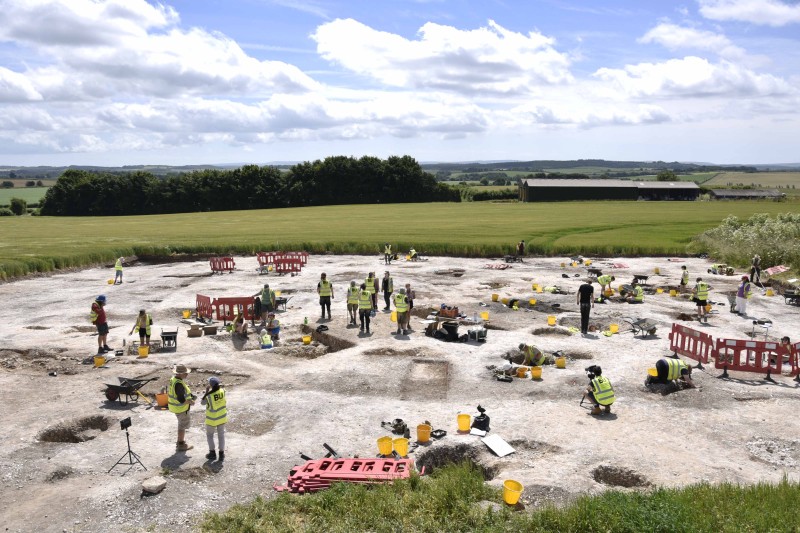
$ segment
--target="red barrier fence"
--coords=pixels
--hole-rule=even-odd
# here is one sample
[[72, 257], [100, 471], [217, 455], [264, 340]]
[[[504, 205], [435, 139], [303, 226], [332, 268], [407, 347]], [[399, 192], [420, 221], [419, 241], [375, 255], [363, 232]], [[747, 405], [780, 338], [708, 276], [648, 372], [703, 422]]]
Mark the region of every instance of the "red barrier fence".
[[714, 349], [714, 341], [711, 335], [707, 333], [698, 331], [680, 324], [673, 323], [671, 331], [668, 336], [670, 340], [670, 349], [676, 355], [680, 355], [698, 361], [698, 368], [702, 368], [703, 363], [709, 364], [709, 358]]
[[198, 318], [202, 318], [211, 319], [212, 317], [213, 309], [211, 299], [210, 297], [199, 294], [196, 294], [196, 312]]
[[239, 297], [215, 298], [212, 304], [216, 309], [216, 319], [221, 320], [225, 323], [233, 321], [239, 307], [243, 309], [245, 320], [251, 320], [254, 324], [255, 316], [253, 311], [254, 299], [251, 295], [250, 297]]
[[235, 268], [235, 263], [232, 257], [214, 257], [209, 260], [210, 266], [212, 273], [218, 272], [222, 273], [226, 271], [232, 273]]
[[300, 273], [302, 269], [302, 260], [299, 258], [285, 258], [276, 260], [275, 267], [276, 273], [281, 274], [288, 274], [294, 275]]
[[783, 351], [779, 347], [779, 343], [747, 340], [717, 339], [713, 355], [715, 359], [715, 367], [724, 369], [722, 377], [728, 377], [728, 369], [737, 371], [761, 373], [767, 373], [766, 380], [774, 382], [770, 373], [775, 372], [780, 375], [782, 368]]
[[796, 376], [795, 381], [800, 381], [800, 342], [798, 342], [792, 345], [791, 344], [788, 354], [791, 365], [791, 370], [790, 375]]

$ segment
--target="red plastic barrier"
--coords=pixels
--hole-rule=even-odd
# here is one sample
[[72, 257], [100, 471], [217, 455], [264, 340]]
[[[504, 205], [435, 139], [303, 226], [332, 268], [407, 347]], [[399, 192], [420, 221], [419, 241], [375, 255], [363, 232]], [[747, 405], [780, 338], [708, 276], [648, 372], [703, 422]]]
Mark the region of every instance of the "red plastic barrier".
[[198, 318], [212, 319], [213, 309], [211, 299], [210, 297], [199, 294], [196, 294], [196, 312]]
[[275, 266], [275, 271], [279, 274], [286, 274], [288, 273], [294, 275], [301, 272], [302, 268], [302, 263], [300, 259], [286, 258], [276, 259]]
[[277, 252], [257, 252], [257, 260], [260, 266], [262, 267], [270, 264], [274, 264], [276, 258], [278, 254]]
[[797, 376], [800, 375], [800, 341], [790, 346], [789, 358], [791, 365], [791, 370], [790, 374], [793, 376]]
[[226, 271], [232, 273], [235, 267], [235, 263], [232, 257], [214, 257], [209, 260], [210, 266], [212, 273], [220, 272], [221, 273]]
[[680, 355], [698, 361], [701, 365], [709, 362], [709, 358], [714, 349], [714, 339], [707, 333], [695, 330], [677, 323], [673, 323], [671, 331], [668, 336], [670, 340], [670, 349], [676, 355]]
[[713, 355], [715, 359], [715, 367], [724, 369], [723, 377], [727, 377], [727, 369], [746, 372], [767, 373], [766, 380], [773, 381], [770, 374], [774, 372], [780, 375], [782, 367], [782, 353], [777, 342], [770, 342], [747, 340], [717, 339]]
[[213, 305], [216, 309], [216, 319], [221, 320], [225, 323], [233, 321], [239, 307], [243, 309], [245, 320], [249, 320], [254, 322], [255, 318], [253, 311], [254, 298], [252, 296], [248, 297], [239, 297], [217, 298], [213, 301]]

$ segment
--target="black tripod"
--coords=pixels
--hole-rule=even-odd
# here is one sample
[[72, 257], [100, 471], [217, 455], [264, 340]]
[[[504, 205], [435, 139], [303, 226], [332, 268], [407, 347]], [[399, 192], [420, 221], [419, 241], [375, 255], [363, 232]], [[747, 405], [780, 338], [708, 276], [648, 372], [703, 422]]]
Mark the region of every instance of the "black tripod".
[[126, 427], [127, 452], [109, 469], [108, 474], [118, 465], [129, 465], [129, 468], [122, 474], [123, 476], [138, 463], [146, 472], [148, 470], [143, 464], [137, 454], [131, 450], [128, 428]]

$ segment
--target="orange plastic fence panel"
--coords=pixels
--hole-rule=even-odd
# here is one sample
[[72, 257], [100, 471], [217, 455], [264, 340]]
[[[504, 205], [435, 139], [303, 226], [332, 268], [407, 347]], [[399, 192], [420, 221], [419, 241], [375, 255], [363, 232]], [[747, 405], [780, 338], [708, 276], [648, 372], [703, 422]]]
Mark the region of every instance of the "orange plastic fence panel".
[[212, 318], [213, 310], [211, 298], [200, 294], [196, 294], [196, 308], [197, 316], [200, 317], [210, 319]]
[[714, 349], [714, 339], [707, 333], [695, 330], [677, 323], [673, 323], [671, 331], [668, 336], [670, 340], [670, 349], [676, 354], [707, 364]]
[[714, 351], [715, 367], [730, 370], [759, 373], [781, 373], [783, 357], [778, 342], [770, 342], [747, 340], [717, 339]]

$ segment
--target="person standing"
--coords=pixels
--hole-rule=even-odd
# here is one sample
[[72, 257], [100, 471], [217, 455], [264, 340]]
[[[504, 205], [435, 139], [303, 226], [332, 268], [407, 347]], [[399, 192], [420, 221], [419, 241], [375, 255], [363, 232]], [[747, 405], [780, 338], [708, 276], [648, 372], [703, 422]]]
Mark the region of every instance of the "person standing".
[[385, 243], [384, 246], [384, 255], [385, 265], [390, 265], [391, 263], [392, 257], [392, 253], [391, 244], [389, 243]]
[[405, 335], [408, 333], [407, 329], [408, 323], [409, 307], [405, 288], [400, 288], [398, 292], [394, 297], [394, 302], [396, 311], [397, 327], [396, 335], [400, 335], [402, 330], [402, 334]]
[[748, 276], [742, 276], [740, 285], [737, 290], [736, 299], [736, 313], [746, 317], [747, 303], [748, 300], [751, 296], [751, 284], [749, 281]]
[[522, 240], [517, 244], [517, 257], [521, 259], [524, 257], [525, 253], [525, 242], [526, 241]]
[[709, 291], [709, 287], [707, 283], [703, 281], [701, 277], [696, 278], [696, 284], [692, 292], [696, 304], [698, 321], [707, 323], [706, 308]]
[[366, 277], [364, 283], [366, 286], [366, 291], [370, 294], [370, 298], [373, 303], [373, 308], [377, 309], [376, 297], [377, 298], [375, 286], [377, 281], [374, 272], [369, 272], [367, 278]]
[[381, 281], [381, 289], [384, 296], [385, 306], [384, 310], [389, 311], [391, 307], [391, 298], [393, 291], [393, 279], [390, 275], [389, 271], [386, 271], [382, 280]]
[[320, 282], [318, 283], [317, 290], [319, 297], [319, 301], [321, 308], [321, 318], [324, 319], [326, 310], [327, 308], [328, 319], [331, 320], [331, 301], [334, 297], [334, 294], [332, 284], [326, 279], [326, 273], [322, 273]]
[[260, 306], [262, 322], [266, 322], [269, 313], [275, 311], [276, 296], [274, 291], [270, 289], [269, 284], [264, 284], [262, 290], [255, 295], [260, 297], [261, 307]]
[[594, 305], [594, 290], [592, 284], [587, 280], [579, 287], [576, 299], [576, 303], [579, 304], [581, 316], [581, 333], [585, 336], [588, 332], [590, 312]]
[[689, 277], [689, 273], [686, 266], [682, 265], [681, 267], [682, 271], [681, 275], [680, 286], [681, 292], [684, 292], [688, 287]]
[[751, 265], [750, 276], [750, 280], [754, 283], [760, 283], [761, 261], [760, 255], [755, 254], [752, 259]]
[[415, 291], [411, 287], [410, 283], [405, 283], [405, 292], [408, 302], [409, 307], [408, 314], [408, 327], [409, 331], [414, 331], [410, 326], [410, 321], [411, 313], [414, 307]]
[[185, 433], [190, 424], [190, 407], [196, 403], [189, 386], [184, 382], [191, 370], [183, 365], [176, 365], [173, 370], [173, 376], [169, 382], [168, 393], [168, 407], [169, 411], [175, 414], [178, 422], [176, 450], [180, 452], [190, 450], [194, 447], [186, 443], [185, 438]]
[[370, 334], [370, 316], [373, 308], [372, 303], [372, 294], [367, 289], [366, 283], [361, 285], [358, 298], [358, 302], [360, 322], [360, 332]]
[[206, 406], [205, 417], [206, 433], [209, 452], [205, 457], [209, 460], [217, 460], [217, 456], [215, 448], [214, 435], [216, 432], [219, 445], [219, 462], [223, 462], [225, 457], [225, 426], [228, 420], [228, 414], [226, 402], [226, 394], [220, 379], [215, 376], [208, 377], [208, 384], [206, 388], [205, 393], [201, 400], [201, 404]]
[[120, 257], [116, 260], [115, 267], [115, 275], [114, 284], [122, 284], [123, 272], [123, 266], [124, 258]]
[[356, 325], [356, 321], [359, 307], [359, 294], [360, 290], [355, 281], [351, 281], [348, 289], [347, 298], [347, 307], [351, 325]]
[[140, 309], [135, 323], [129, 334], [129, 335], [133, 334], [134, 330], [138, 329], [140, 340], [140, 346], [149, 346], [150, 342], [152, 321], [152, 316], [144, 309]]
[[107, 344], [107, 335], [109, 331], [105, 309], [106, 301], [106, 295], [99, 295], [93, 303], [92, 302], [90, 315], [92, 323], [96, 326], [98, 334], [98, 355], [101, 355], [112, 350]]

